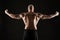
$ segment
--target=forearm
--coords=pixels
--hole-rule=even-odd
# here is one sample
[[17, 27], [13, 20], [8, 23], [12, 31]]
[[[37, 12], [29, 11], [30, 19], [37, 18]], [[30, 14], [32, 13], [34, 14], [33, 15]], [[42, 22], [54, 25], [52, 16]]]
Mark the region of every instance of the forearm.
[[11, 14], [6, 14], [10, 17], [16, 19], [17, 17], [15, 15]]
[[50, 18], [53, 18], [57, 15], [50, 15]]

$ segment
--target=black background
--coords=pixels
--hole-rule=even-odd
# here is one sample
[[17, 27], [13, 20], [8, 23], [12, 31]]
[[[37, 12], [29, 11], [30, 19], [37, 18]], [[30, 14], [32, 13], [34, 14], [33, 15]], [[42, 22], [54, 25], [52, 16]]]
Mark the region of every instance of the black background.
[[[35, 12], [41, 12], [43, 14], [49, 14], [47, 15], [52, 14], [53, 14], [57, 11], [59, 11], [60, 13], [60, 8], [59, 4], [60, 6], [59, 0], [0, 0], [0, 40], [22, 40], [23, 38], [24, 26], [25, 26], [22, 20], [19, 20], [13, 19], [8, 16], [3, 12], [5, 11], [3, 10], [8, 9], [10, 13], [11, 12], [14, 14], [18, 14], [23, 12], [27, 12], [27, 8], [29, 4], [33, 4], [35, 8]], [[38, 39], [41, 40], [57, 40], [58, 39], [59, 40], [59, 34], [60, 30], [59, 25], [60, 27], [59, 23], [60, 25], [60, 17], [59, 19], [60, 16], [58, 16], [56, 17], [51, 19], [41, 20], [39, 21], [37, 27], [38, 25]]]

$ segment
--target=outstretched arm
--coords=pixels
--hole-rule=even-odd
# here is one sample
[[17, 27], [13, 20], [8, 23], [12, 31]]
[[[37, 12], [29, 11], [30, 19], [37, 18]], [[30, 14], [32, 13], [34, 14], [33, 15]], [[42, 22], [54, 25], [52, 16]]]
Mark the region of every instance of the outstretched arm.
[[8, 12], [8, 8], [7, 10], [6, 8], [5, 13], [6, 14], [10, 17], [14, 19], [18, 19], [22, 18], [22, 15], [18, 14], [12, 14]]
[[59, 11], [58, 13], [57, 10], [55, 14], [47, 15], [40, 15], [40, 18], [43, 19], [50, 19], [55, 17], [59, 15]]

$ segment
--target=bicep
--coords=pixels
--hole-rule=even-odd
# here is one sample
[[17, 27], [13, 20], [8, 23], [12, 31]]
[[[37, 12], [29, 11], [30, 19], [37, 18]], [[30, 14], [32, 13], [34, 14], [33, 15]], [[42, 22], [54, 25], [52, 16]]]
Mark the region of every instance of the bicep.
[[50, 19], [52, 17], [49, 15], [44, 15], [40, 18], [43, 19]]

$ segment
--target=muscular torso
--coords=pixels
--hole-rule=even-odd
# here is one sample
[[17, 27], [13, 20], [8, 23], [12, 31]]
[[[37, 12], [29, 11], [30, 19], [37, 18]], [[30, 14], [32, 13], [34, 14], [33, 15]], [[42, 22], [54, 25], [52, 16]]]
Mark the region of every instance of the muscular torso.
[[38, 20], [39, 22], [38, 16], [37, 18], [36, 14], [32, 13], [28, 13], [22, 16], [24, 17], [22, 18], [24, 22], [25, 26], [25, 29], [28, 29], [33, 30], [31, 29], [36, 30], [37, 30], [37, 25], [36, 27]]
[[27, 14], [26, 17], [26, 19], [29, 19], [27, 21], [29, 22], [28, 25], [27, 29], [35, 29], [34, 26], [34, 22], [35, 14], [31, 13], [32, 14]]

